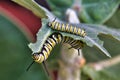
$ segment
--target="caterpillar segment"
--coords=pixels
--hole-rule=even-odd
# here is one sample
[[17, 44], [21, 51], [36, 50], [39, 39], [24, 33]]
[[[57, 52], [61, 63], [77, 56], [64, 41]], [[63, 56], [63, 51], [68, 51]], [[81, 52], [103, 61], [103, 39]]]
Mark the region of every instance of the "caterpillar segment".
[[56, 20], [55, 22], [55, 18], [53, 21], [48, 23], [48, 27], [49, 26], [53, 29], [64, 32], [67, 32], [73, 34], [78, 35], [82, 37], [85, 37], [86, 35], [86, 34], [85, 30], [79, 27], [74, 26], [66, 23], [67, 24], [57, 22]]
[[43, 46], [40, 52], [36, 53], [35, 52], [32, 56], [35, 62], [40, 63], [41, 63], [47, 59], [50, 54], [52, 50], [55, 46], [55, 45], [60, 43], [62, 39], [62, 35], [58, 33], [52, 33], [54, 34], [50, 35], [43, 45]]
[[[83, 42], [78, 40], [74, 40], [73, 38], [65, 36], [61, 36], [63, 35], [57, 32], [56, 32], [52, 34], [48, 37], [43, 45], [42, 49], [40, 49], [42, 50], [36, 53], [32, 54], [32, 57], [34, 61], [28, 66], [27, 70], [28, 72], [28, 70], [33, 63], [35, 62], [39, 63], [43, 63], [43, 65], [48, 75], [49, 75], [47, 68], [45, 64], [46, 59], [48, 58], [51, 52], [55, 46], [56, 44], [60, 44], [67, 43], [71, 45], [71, 47], [69, 49], [73, 48], [78, 50], [78, 56], [80, 53], [79, 49], [81, 49], [84, 45], [84, 43]], [[68, 26], [66, 29], [67, 31]], [[54, 25], [54, 23], [51, 24]]]

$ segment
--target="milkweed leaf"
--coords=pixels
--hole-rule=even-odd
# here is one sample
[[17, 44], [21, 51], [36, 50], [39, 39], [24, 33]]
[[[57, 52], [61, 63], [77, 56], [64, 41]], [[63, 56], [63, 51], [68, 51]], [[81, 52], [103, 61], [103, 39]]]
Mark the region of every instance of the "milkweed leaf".
[[19, 4], [33, 12], [35, 15], [41, 18], [47, 18], [47, 15], [46, 15], [44, 10], [35, 3], [34, 4], [34, 0], [11, 0]]
[[[108, 34], [111, 35], [118, 40], [120, 39], [120, 34], [118, 30], [115, 30], [115, 29], [110, 29], [110, 28], [108, 28], [106, 26], [102, 26], [102, 25], [93, 25], [93, 24], [82, 24], [82, 23], [81, 24], [73, 24], [73, 26], [76, 26], [82, 28], [86, 30], [87, 36], [85, 38], [81, 38], [80, 36], [74, 35], [73, 34], [69, 34], [69, 33], [61, 32], [64, 36], [70, 36], [70, 37], [73, 37], [74, 39], [79, 39], [79, 40], [82, 40], [87, 43], [86, 43], [88, 46], [95, 46], [97, 47], [104, 53], [108, 56], [110, 57], [109, 53], [107, 52], [107, 50], [103, 47], [103, 42], [101, 40], [99, 40], [99, 38], [97, 36], [98, 36], [98, 34], [103, 33], [103, 34]], [[49, 20], [50, 20], [45, 23], [47, 25], [47, 24], [49, 21], [53, 21], [55, 19], [55, 16], [51, 13], [48, 10], [41, 6], [36, 3], [36, 2], [33, 1], [34, 4], [37, 4], [36, 6], [38, 6], [41, 9], [46, 13], [45, 15], [47, 15]], [[45, 37], [45, 39], [43, 38], [43, 35], [38, 35], [38, 37], [41, 37], [41, 39], [43, 38], [44, 40], [40, 40], [44, 42], [46, 38], [48, 36], [48, 34], [50, 34], [49, 30], [47, 30], [47, 29], [50, 29], [51, 30], [51, 28], [48, 27], [46, 27], [46, 30], [47, 30], [46, 33], [48, 33], [46, 36], [44, 36]], [[43, 27], [40, 29], [40, 32], [43, 32], [44, 33], [45, 30], [42, 30]], [[55, 20], [59, 22], [63, 22], [59, 20], [58, 18]], [[36, 46], [36, 48], [38, 47], [39, 48], [43, 47], [39, 45], [39, 46]], [[36, 49], [37, 52], [39, 49]], [[53, 31], [55, 31], [53, 30]], [[48, 32], [47, 31], [48, 31]], [[42, 43], [43, 44], [43, 43]]]
[[45, 19], [42, 19], [42, 26], [40, 30], [38, 31], [37, 35], [37, 39], [36, 43], [31, 43], [30, 42], [29, 47], [32, 49], [33, 53], [38, 52], [40, 51], [43, 45], [47, 39], [48, 36], [52, 33], [52, 29], [49, 27], [48, 27], [46, 23], [49, 21]]
[[64, 13], [68, 8], [73, 7], [74, 9], [74, 6], [78, 7], [79, 11], [78, 9], [78, 15], [81, 20], [82, 21], [86, 23], [97, 23], [101, 24], [105, 22], [111, 18], [111, 17], [115, 12], [117, 10], [120, 3], [120, 0], [88, 0], [90, 1], [86, 0], [62, 0], [58, 1], [54, 0], [46, 0], [48, 3], [50, 7], [55, 15], [59, 16], [59, 18], [63, 18], [63, 15], [66, 13]]
[[115, 12], [117, 10], [120, 3], [120, 0], [93, 0], [87, 1], [89, 0], [83, 0], [82, 3], [81, 11], [79, 12], [79, 16], [83, 22], [84, 21], [86, 23], [97, 23], [102, 24], [106, 22], [106, 21], [110, 19]]

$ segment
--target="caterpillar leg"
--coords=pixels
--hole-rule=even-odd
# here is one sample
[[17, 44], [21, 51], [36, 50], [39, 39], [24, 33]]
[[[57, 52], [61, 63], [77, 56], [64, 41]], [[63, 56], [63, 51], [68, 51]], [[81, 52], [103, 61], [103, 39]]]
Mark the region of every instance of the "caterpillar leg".
[[48, 76], [49, 76], [49, 72], [46, 64], [44, 60], [42, 63], [45, 70]]
[[81, 49], [78, 49], [78, 53], [79, 57], [81, 53], [80, 50]]
[[79, 48], [78, 51], [78, 55], [81, 56], [82, 56], [81, 48]]

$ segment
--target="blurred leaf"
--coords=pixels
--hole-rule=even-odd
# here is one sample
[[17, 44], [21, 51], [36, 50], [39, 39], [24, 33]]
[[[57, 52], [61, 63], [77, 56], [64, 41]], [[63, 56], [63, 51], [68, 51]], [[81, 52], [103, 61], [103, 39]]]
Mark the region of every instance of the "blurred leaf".
[[[120, 0], [88, 0], [90, 1], [86, 0], [69, 0], [70, 1], [66, 0], [58, 0], [60, 1], [54, 0], [46, 0], [51, 8], [53, 13], [60, 18], [64, 19], [62, 18], [65, 16], [63, 16], [68, 8], [73, 7], [73, 5], [78, 7], [79, 5], [80, 9], [80, 12], [78, 13], [82, 22], [83, 21], [86, 23], [103, 23], [107, 21], [109, 19], [110, 19], [113, 14], [114, 14], [118, 7], [120, 3]], [[81, 6], [81, 1], [82, 1], [82, 5]]]
[[107, 21], [109, 19], [110, 19], [113, 14], [114, 14], [118, 7], [120, 3], [120, 0], [88, 0], [90, 1], [86, 0], [83, 0], [82, 8], [79, 14], [79, 15], [83, 22], [84, 21], [86, 23], [103, 23]]
[[48, 18], [51, 22], [55, 17], [55, 16], [45, 8], [43, 7], [33, 0], [11, 0], [23, 6], [24, 7], [28, 8], [30, 10], [34, 13], [36, 13], [34, 14], [41, 18]]
[[35, 63], [27, 73], [26, 70], [26, 69], [32, 60], [31, 55], [31, 51], [28, 47], [27, 44], [29, 43], [27, 39], [23, 33], [18, 29], [16, 25], [15, 25], [10, 21], [6, 18], [0, 14], [0, 37], [1, 35], [0, 42], [0, 80], [40, 80], [40, 79], [44, 80], [48, 80], [46, 76], [47, 76], [44, 71], [42, 67], [41, 67], [36, 64]]
[[[87, 65], [85, 66], [84, 67], [82, 70], [83, 73], [81, 74], [84, 74], [84, 78], [86, 76], [91, 80], [119, 80], [120, 79], [120, 75], [119, 71], [120, 67], [119, 68], [120, 64], [120, 63], [118, 64], [108, 68], [102, 69], [104, 70], [97, 71], [95, 70], [91, 67]], [[82, 80], [87, 80], [89, 79], [85, 79], [85, 78]]]
[[72, 5], [74, 1], [75, 0], [45, 0], [47, 1], [49, 5], [52, 10], [52, 11], [57, 17], [61, 18], [65, 17], [62, 15], [66, 15], [65, 14], [66, 9], [70, 8]]
[[[98, 0], [100, 1], [96, 0], [90, 0], [92, 1], [83, 0], [83, 2], [82, 7], [79, 8], [82, 8], [80, 12], [79, 11], [79, 15], [82, 20], [83, 21], [87, 23], [102, 23], [106, 22], [110, 17], [111, 19], [111, 17], [117, 9], [119, 4], [120, 4], [120, 0]], [[42, 18], [46, 18], [48, 15], [48, 11], [47, 13], [46, 9], [41, 6], [38, 5], [40, 4], [36, 4], [38, 3], [32, 0], [12, 0], [15, 2], [27, 8], [37, 15], [38, 17]], [[58, 1], [54, 0], [47, 0], [47, 1], [52, 9], [53, 11], [53, 13], [58, 14], [56, 15], [60, 18], [64, 16], [63, 15], [67, 8], [69, 8], [76, 3], [74, 2], [76, 1], [70, 0], [71, 1], [66, 0], [62, 0]], [[81, 6], [80, 2], [79, 4], [78, 2], [79, 6]]]
[[35, 3], [34, 2], [33, 0], [11, 0], [21, 5], [30, 10], [36, 15], [41, 18], [47, 18], [47, 15], [46, 15], [44, 10]]
[[116, 12], [105, 24], [109, 26], [113, 26], [115, 28], [120, 28], [120, 10], [119, 8]]
[[[109, 35], [110, 36], [103, 35], [99, 35], [100, 38], [103, 42], [104, 40], [104, 46], [110, 53], [112, 57], [119, 55], [120, 50], [120, 46], [118, 45], [120, 45], [120, 41], [118, 41], [115, 39], [114, 39]], [[105, 59], [106, 59], [103, 55], [97, 54], [95, 53], [102, 53], [100, 51], [94, 48], [86, 47], [85, 48], [83, 51], [85, 58], [86, 56], [87, 62], [99, 61]], [[118, 10], [113, 16], [113, 17], [108, 20], [105, 24], [106, 25], [110, 27], [113, 27], [119, 29], [120, 27], [119, 20], [120, 22], [120, 17], [119, 13], [120, 15], [120, 10]], [[117, 33], [120, 31], [116, 31]], [[118, 34], [113, 34], [116, 35]]]

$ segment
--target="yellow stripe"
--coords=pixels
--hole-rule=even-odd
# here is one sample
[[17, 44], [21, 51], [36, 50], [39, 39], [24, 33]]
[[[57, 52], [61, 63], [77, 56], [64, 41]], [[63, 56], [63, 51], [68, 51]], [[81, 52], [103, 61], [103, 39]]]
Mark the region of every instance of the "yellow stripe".
[[63, 42], [66, 42], [66, 44], [69, 39], [69, 37], [65, 37], [65, 41]]
[[57, 30], [60, 30], [61, 26], [61, 24], [59, 22], [58, 25]]
[[47, 40], [50, 45], [51, 43], [51, 47], [54, 47], [52, 43], [51, 42], [51, 38], [47, 38], [49, 39]]
[[59, 43], [57, 37], [56, 39], [55, 35], [51, 36], [54, 38], [57, 44]]
[[77, 28], [75, 26], [74, 29], [73, 33], [77, 34], [76, 33]]
[[39, 59], [35, 60], [35, 62], [42, 63], [44, 61], [44, 57], [41, 53], [39, 56]]
[[57, 29], [59, 23], [57, 21], [54, 28], [55, 29]]
[[61, 35], [58, 34], [58, 43], [60, 43], [62, 39]]
[[52, 22], [51, 28], [53, 28], [54, 30], [55, 24], [57, 22]]
[[78, 35], [82, 34], [81, 33], [81, 29], [79, 27], [78, 29]]
[[42, 54], [40, 62], [43, 62], [45, 60], [43, 55]]
[[70, 44], [73, 46], [77, 43], [77, 40], [73, 40], [73, 43]]
[[81, 36], [83, 36], [85, 32], [83, 29], [81, 32]]
[[56, 44], [54, 40], [50, 38], [50, 41], [53, 48]]
[[69, 32], [69, 26], [70, 25], [66, 24], [66, 30], [65, 28], [66, 32]]
[[70, 28], [70, 32], [73, 33], [73, 26], [71, 24]]
[[[47, 46], [44, 46], [44, 47], [46, 50], [46, 52], [49, 53], [49, 48], [48, 50]], [[49, 55], [50, 54], [48, 54], [48, 55]]]
[[48, 43], [45, 44], [45, 45], [48, 49], [49, 47], [50, 53], [52, 49], [52, 46]]
[[44, 49], [43, 51], [42, 51], [44, 56], [44, 60], [46, 60], [48, 58], [48, 54], [50, 54], [50, 52], [47, 53]]
[[71, 37], [67, 37], [70, 39], [66, 42], [69, 44], [71, 42], [72, 38]]
[[86, 32], [84, 32], [83, 37], [86, 36]]
[[62, 24], [61, 29], [61, 31], [65, 31], [65, 24]]

